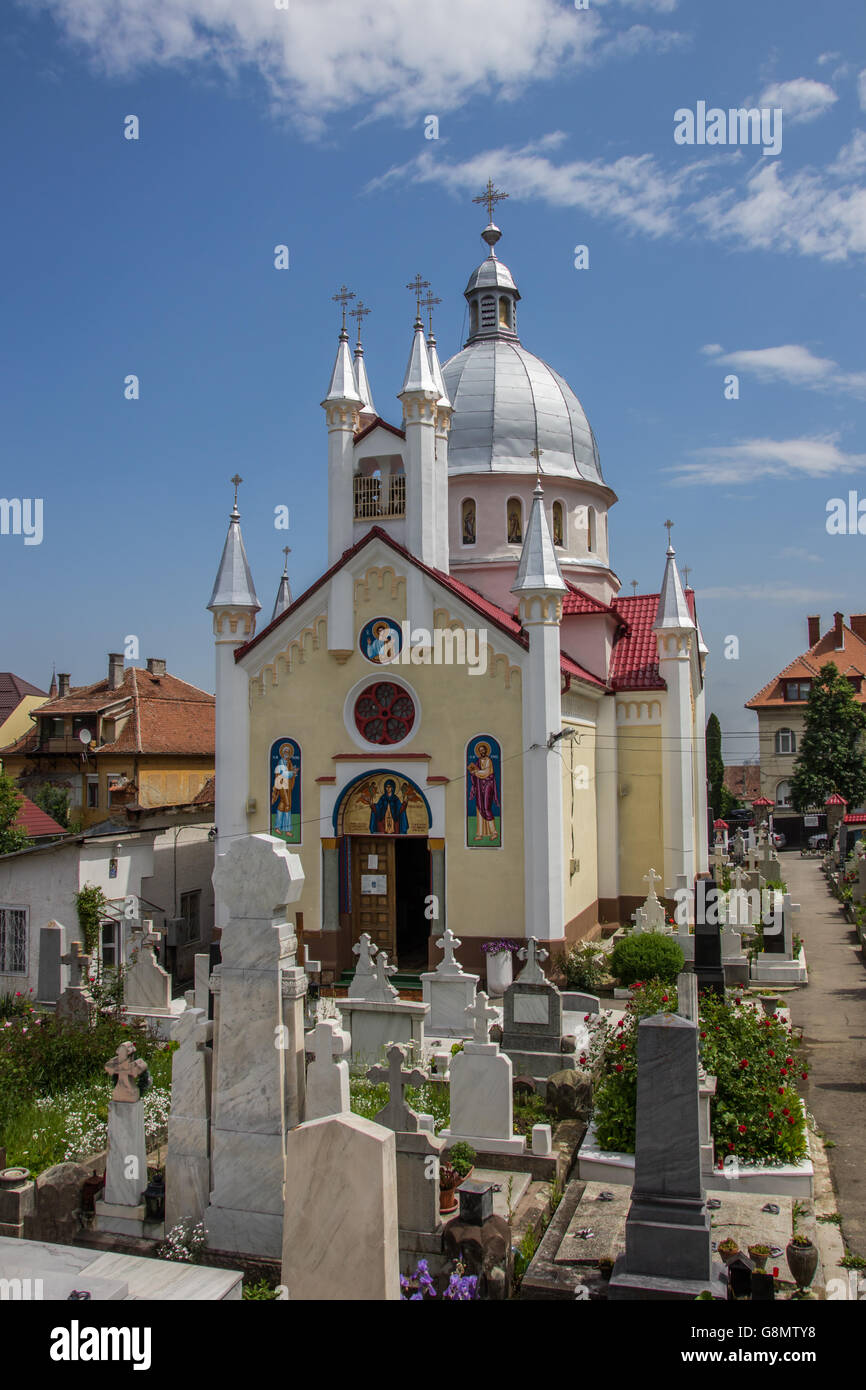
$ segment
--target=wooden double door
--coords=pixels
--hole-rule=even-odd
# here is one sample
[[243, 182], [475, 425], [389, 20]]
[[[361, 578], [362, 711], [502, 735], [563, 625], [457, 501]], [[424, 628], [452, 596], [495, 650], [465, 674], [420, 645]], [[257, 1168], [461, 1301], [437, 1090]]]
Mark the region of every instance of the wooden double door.
[[356, 941], [362, 933], [367, 932], [378, 949], [386, 952], [392, 963], [396, 956], [396, 869], [395, 842], [393, 838], [377, 836], [351, 836], [352, 901], [353, 909], [353, 936]]

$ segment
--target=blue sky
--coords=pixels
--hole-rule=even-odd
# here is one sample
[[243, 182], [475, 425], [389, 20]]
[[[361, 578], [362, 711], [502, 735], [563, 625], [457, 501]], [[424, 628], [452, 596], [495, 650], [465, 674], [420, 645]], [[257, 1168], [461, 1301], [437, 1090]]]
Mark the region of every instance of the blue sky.
[[[482, 217], [471, 201], [490, 175], [511, 197], [498, 210], [501, 254], [521, 288], [520, 338], [570, 380], [595, 428], [606, 479], [621, 499], [610, 515], [611, 557], [626, 592], [659, 588], [670, 515], [679, 562], [690, 566], [710, 655], [708, 706], [722, 718], [728, 762], [754, 747], [755, 719], [741, 705], [806, 644], [805, 614], [866, 611], [862, 535], [827, 535], [826, 502], [853, 489], [866, 498], [864, 259], [866, 255], [866, 31], [859, 5], [754, 0], [606, 0], [580, 12], [564, 0], [288, 0], [288, 11], [264, 0], [54, 0], [5, 6], [0, 34], [3, 218], [2, 495], [45, 499], [42, 545], [0, 535], [0, 585], [6, 598], [1, 665], [41, 685], [55, 664], [77, 683], [97, 679], [129, 633], [177, 674], [212, 689], [209, 598], [238, 469], [245, 540], [263, 607], [270, 613], [286, 540], [297, 594], [326, 564], [326, 436], [321, 408], [340, 322], [331, 296], [344, 281], [373, 308], [364, 332], [376, 408], [396, 424], [414, 302], [404, 286], [419, 269], [443, 301], [435, 323], [443, 361], [463, 344], [464, 283], [482, 255]], [[674, 111], [716, 106], [782, 109], [782, 153], [763, 156], [760, 146], [677, 145]], [[273, 530], [273, 508], [290, 506], [290, 534]], [[274, 270], [273, 248], [289, 246], [290, 270]], [[127, 374], [140, 377], [140, 400], [123, 399]], [[124, 139], [124, 117], [139, 116], [140, 139]], [[739, 399], [724, 399], [724, 377], [739, 376]], [[573, 268], [577, 244], [589, 246], [589, 269]], [[739, 638], [739, 660], [724, 660], [726, 636]], [[424, 139], [427, 115], [439, 117], [439, 139]]]

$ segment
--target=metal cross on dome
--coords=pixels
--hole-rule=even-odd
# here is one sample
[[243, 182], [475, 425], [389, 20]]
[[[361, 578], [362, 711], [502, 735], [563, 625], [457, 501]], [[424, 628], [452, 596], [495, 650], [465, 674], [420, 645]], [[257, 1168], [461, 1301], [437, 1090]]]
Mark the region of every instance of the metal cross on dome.
[[346, 331], [346, 319], [347, 305], [351, 300], [355, 299], [355, 293], [348, 290], [348, 288], [344, 283], [340, 288], [339, 292], [332, 297], [332, 301], [340, 303], [342, 308], [342, 332]]
[[233, 504], [235, 512], [237, 509], [237, 499], [238, 487], [243, 481], [242, 477], [237, 472], [230, 481], [234, 487], [234, 502]]
[[372, 310], [365, 305], [363, 301], [359, 299], [355, 308], [349, 310], [349, 315], [357, 320], [357, 341], [360, 346], [362, 334], [362, 324], [363, 320]]
[[668, 532], [668, 544], [669, 549], [672, 543], [671, 535], [671, 531], [675, 523], [669, 519], [663, 523]]
[[415, 293], [416, 301], [416, 319], [421, 320], [421, 314], [422, 292], [425, 289], [430, 290], [430, 282], [424, 280], [419, 271], [411, 282], [407, 283], [406, 287]]
[[542, 470], [541, 465], [541, 460], [544, 451], [536, 445], [530, 452], [530, 456], [533, 457], [536, 463], [537, 481], [539, 484], [540, 482]]
[[495, 188], [492, 179], [488, 179], [487, 186], [484, 192], [472, 200], [474, 204], [487, 204], [489, 222], [493, 222], [493, 210], [497, 203], [508, 198], [510, 195]]

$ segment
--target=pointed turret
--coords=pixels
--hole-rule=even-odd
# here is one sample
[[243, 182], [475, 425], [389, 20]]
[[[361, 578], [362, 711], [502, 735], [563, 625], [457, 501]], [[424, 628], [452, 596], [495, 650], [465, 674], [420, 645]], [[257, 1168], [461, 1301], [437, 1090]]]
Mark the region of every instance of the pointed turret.
[[552, 540], [543, 503], [543, 491], [539, 477], [533, 495], [533, 501], [516, 577], [510, 591], [517, 594], [534, 592], [556, 594], [566, 594], [567, 586], [562, 576]]
[[363, 402], [361, 411], [361, 415], [373, 417], [377, 414], [373, 402], [372, 393], [367, 373], [362, 342], [362, 326], [363, 320], [371, 311], [363, 302], [359, 300], [355, 309], [349, 311], [351, 316], [357, 319], [357, 340], [354, 352], [354, 369], [356, 385], [359, 396]]
[[236, 485], [234, 505], [229, 520], [229, 526], [217, 575], [208, 607], [216, 616], [218, 609], [225, 608], [245, 610], [255, 614], [262, 607], [258, 601], [246, 554], [240, 526], [240, 514], [237, 507], [237, 489]]
[[401, 390], [398, 394], [403, 406], [403, 426], [406, 442], [404, 465], [406, 477], [406, 539], [409, 550], [424, 563], [438, 569], [447, 568], [447, 499], [443, 507], [443, 487], [447, 490], [447, 449], [437, 458], [437, 402], [443, 394], [443, 386], [434, 379], [421, 317], [421, 291], [430, 285], [419, 274], [408, 287], [416, 292], [416, 310], [412, 344]]
[[49, 698], [53, 699], [57, 698], [58, 690], [56, 671], [56, 666], [53, 666], [51, 681], [49, 689]]
[[682, 874], [690, 887], [696, 872], [704, 869], [707, 858], [707, 831], [705, 809], [706, 786], [704, 738], [704, 714], [698, 632], [688, 605], [670, 539], [673, 522], [667, 520], [668, 538], [665, 570], [653, 630], [656, 636], [659, 674], [666, 688], [661, 702], [662, 760], [662, 799], [664, 847], [664, 883], [674, 886]]
[[326, 409], [329, 404], [344, 404], [359, 408], [364, 404], [359, 393], [352, 357], [349, 349], [348, 336], [344, 326], [340, 334], [338, 348], [327, 394], [321, 403]]
[[288, 555], [290, 551], [289, 547], [284, 547], [285, 561], [271, 618], [271, 623], [291, 606], [292, 598], [288, 575]]
[[430, 362], [421, 318], [419, 313], [415, 320], [413, 341], [401, 390], [398, 394], [401, 401], [407, 394], [422, 394], [435, 400], [442, 393], [444, 388], [438, 388], [431, 371]]
[[346, 305], [355, 296], [343, 286], [334, 299], [342, 305], [342, 322], [336, 358], [327, 394], [321, 403], [326, 415], [328, 435], [328, 563], [333, 565], [352, 544], [354, 519], [354, 437], [364, 403], [359, 393], [346, 330]]
[[691, 615], [675, 559], [675, 550], [669, 541], [664, 576], [653, 631], [694, 629], [695, 625]]

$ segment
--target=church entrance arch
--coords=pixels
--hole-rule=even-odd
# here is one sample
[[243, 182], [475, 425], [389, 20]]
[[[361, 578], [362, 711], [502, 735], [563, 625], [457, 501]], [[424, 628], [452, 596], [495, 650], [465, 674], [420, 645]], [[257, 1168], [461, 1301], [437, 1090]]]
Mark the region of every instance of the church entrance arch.
[[367, 931], [375, 944], [404, 972], [427, 969], [430, 923], [425, 914], [425, 900], [431, 889], [429, 838], [432, 816], [426, 796], [411, 779], [386, 767], [361, 774], [346, 787], [334, 810], [334, 826], [346, 871], [342, 878], [341, 922], [346, 923], [353, 944]]

